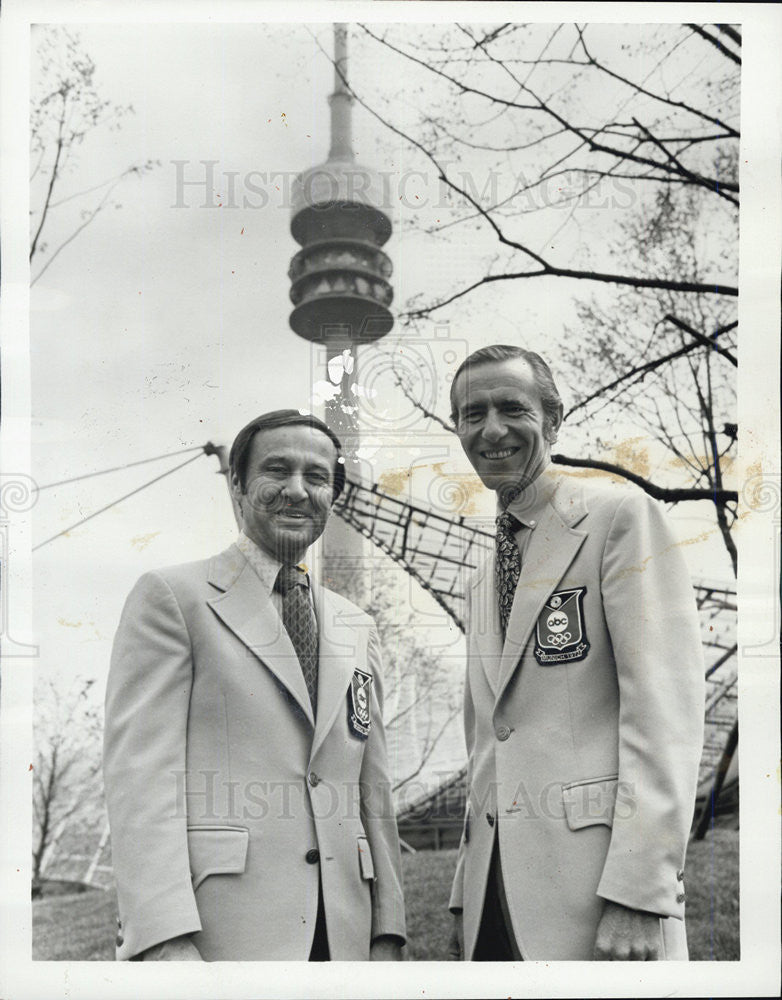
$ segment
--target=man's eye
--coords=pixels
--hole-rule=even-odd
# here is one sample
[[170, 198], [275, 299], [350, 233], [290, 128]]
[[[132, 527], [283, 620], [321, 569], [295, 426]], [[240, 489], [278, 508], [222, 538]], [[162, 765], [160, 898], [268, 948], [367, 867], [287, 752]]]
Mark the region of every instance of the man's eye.
[[473, 424], [481, 420], [483, 415], [480, 411], [468, 411], [462, 415], [462, 419], [464, 422]]
[[330, 482], [330, 477], [327, 473], [312, 472], [307, 475], [308, 482], [318, 485], [324, 485]]

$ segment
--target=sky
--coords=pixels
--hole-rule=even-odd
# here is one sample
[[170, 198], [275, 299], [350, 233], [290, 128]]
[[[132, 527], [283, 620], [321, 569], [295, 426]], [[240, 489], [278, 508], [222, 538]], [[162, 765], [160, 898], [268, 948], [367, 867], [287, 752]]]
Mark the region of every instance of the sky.
[[[332, 88], [332, 67], [317, 45], [331, 47], [330, 24], [90, 24], [76, 29], [96, 66], [95, 87], [107, 101], [132, 108], [115, 128], [88, 133], [65, 177], [46, 234], [49, 255], [105, 188], [78, 199], [69, 196], [98, 185], [136, 163], [160, 163], [140, 176], [130, 175], [113, 191], [117, 206], [107, 208], [53, 261], [31, 291], [32, 446], [34, 480], [43, 485], [213, 441], [229, 444], [237, 430], [257, 413], [280, 407], [317, 408], [317, 384], [324, 380], [323, 359], [288, 327], [288, 264], [297, 247], [290, 234], [289, 185], [295, 173], [325, 160], [329, 141], [326, 97]], [[102, 693], [114, 630], [126, 595], [139, 575], [150, 568], [205, 557], [229, 545], [236, 532], [226, 488], [214, 458], [203, 458], [43, 547], [34, 554], [34, 618], [42, 669], [96, 678], [96, 697]], [[406, 495], [425, 505], [441, 503], [450, 482], [463, 483], [471, 472], [452, 435], [418, 419], [395, 387], [389, 357], [413, 376], [428, 408], [446, 417], [448, 378], [470, 349], [515, 338], [522, 325], [527, 345], [549, 357], [575, 317], [573, 286], [547, 279], [479, 298], [479, 309], [451, 310], [416, 336], [395, 329], [377, 348], [361, 350], [358, 380], [375, 396], [363, 403], [365, 478], [386, 483], [412, 468]], [[354, 109], [354, 144], [360, 161], [389, 173], [395, 232], [386, 248], [394, 263], [395, 302], [401, 305], [419, 293], [448, 288], [492, 249], [491, 236], [475, 228], [462, 240], [427, 239], [411, 227], [414, 211], [435, 220], [443, 194], [431, 166], [358, 107]], [[32, 530], [36, 545], [189, 456], [181, 456], [40, 492]], [[672, 515], [693, 575], [729, 581], [730, 568], [708, 503], [681, 507]], [[393, 94], [392, 64], [375, 50], [356, 44], [350, 66], [351, 81]], [[652, 479], [666, 459], [633, 428], [615, 428], [618, 448], [633, 442], [650, 453]], [[493, 497], [474, 490], [470, 513], [491, 517]], [[401, 122], [413, 122], [416, 110], [402, 93], [397, 104]], [[534, 217], [528, 225], [541, 246], [553, 235]], [[399, 605], [409, 606], [415, 583], [401, 577]], [[461, 640], [452, 638], [448, 649], [461, 672]], [[33, 94], [37, 79], [35, 51], [43, 29], [33, 31]], [[32, 187], [31, 206], [40, 195], [40, 178]], [[567, 452], [566, 429], [559, 444]]]

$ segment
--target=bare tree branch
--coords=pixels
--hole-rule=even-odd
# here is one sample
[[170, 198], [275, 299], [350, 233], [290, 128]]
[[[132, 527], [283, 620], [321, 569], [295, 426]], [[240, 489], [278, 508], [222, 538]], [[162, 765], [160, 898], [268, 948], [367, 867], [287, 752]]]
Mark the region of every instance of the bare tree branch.
[[31, 287], [35, 285], [61, 252], [90, 224], [105, 206], [109, 198], [124, 175], [122, 175], [105, 193], [101, 200], [96, 207], [86, 213], [82, 222], [57, 248], [49, 257], [44, 265], [31, 281]]
[[638, 475], [613, 463], [583, 458], [576, 459], [557, 454], [550, 457], [554, 464], [579, 468], [587, 468], [604, 471], [624, 478], [638, 486], [655, 499], [672, 503], [697, 500], [708, 500], [718, 505], [738, 500], [737, 491], [725, 490], [709, 490], [689, 488], [673, 488], [661, 487]]
[[98, 796], [100, 788], [98, 777], [101, 769], [100, 744], [100, 727], [97, 713], [87, 697], [94, 681], [76, 680], [69, 689], [63, 690], [51, 679], [47, 679], [36, 691], [35, 761], [33, 773], [33, 878], [38, 879], [43, 860], [62, 827]]
[[411, 393], [408, 386], [396, 371], [394, 371], [395, 379], [397, 384], [402, 390], [407, 399], [426, 414], [426, 416], [433, 420], [448, 432], [455, 433], [455, 429], [453, 425], [444, 420], [431, 411], [424, 409]]
[[523, 279], [547, 275], [623, 285], [638, 288], [660, 289], [684, 292], [737, 296], [739, 291], [735, 286], [709, 285], [698, 282], [678, 281], [582, 271], [546, 265], [538, 270], [485, 276], [446, 298], [424, 307], [407, 311], [401, 315], [412, 318], [420, 318], [448, 305], [473, 291], [480, 286], [497, 281]]
[[[448, 715], [442, 723], [434, 737], [430, 737], [428, 732], [425, 747], [418, 764], [415, 769], [394, 784], [391, 791], [396, 791], [420, 774], [436, 748], [442, 735], [456, 716], [460, 711], [460, 705], [451, 707]], [[429, 723], [431, 728], [431, 717]]]
[[55, 208], [88, 194], [99, 190], [113, 183], [116, 187], [116, 182], [132, 174], [138, 175], [151, 169], [155, 165], [160, 165], [160, 161], [147, 160], [145, 164], [133, 164], [118, 174], [108, 178], [97, 184], [71, 194], [55, 202], [52, 202], [50, 207]]
[[687, 27], [707, 41], [721, 52], [725, 56], [741, 66], [741, 58], [737, 55], [728, 49], [716, 38], [708, 33], [699, 25], [687, 23]]
[[737, 30], [731, 26], [723, 24], [717, 24], [716, 26], [719, 31], [723, 33], [741, 48], [742, 43], [742, 37]]
[[[55, 200], [54, 195], [77, 148], [89, 132], [100, 127], [118, 128], [122, 116], [133, 111], [132, 106], [115, 105], [99, 96], [94, 83], [95, 64], [81, 46], [79, 35], [60, 25], [47, 25], [41, 36], [37, 51], [40, 72], [38, 93], [34, 95], [31, 111], [31, 149], [39, 158], [30, 180], [42, 171], [49, 171], [48, 182], [41, 196], [40, 216], [31, 241], [29, 256], [30, 261], [45, 248], [41, 236], [51, 219], [51, 210], [79, 197], [101, 189], [109, 184], [109, 194], [123, 178], [152, 168], [152, 160], [141, 166], [132, 165], [115, 177], [88, 188]], [[62, 242], [33, 280], [34, 284], [64, 248], [68, 246], [93, 220], [108, 201], [106, 195], [97, 206], [82, 216], [82, 223]]]
[[[735, 357], [727, 351], [719, 347], [711, 340], [698, 334], [694, 341], [678, 349], [651, 361], [632, 368], [611, 382], [601, 387], [570, 408], [565, 415], [566, 418], [596, 399], [616, 388], [620, 385], [636, 376], [650, 372], [701, 346], [705, 346], [727, 356], [736, 365]], [[734, 322], [715, 331], [715, 337], [735, 328], [738, 324]], [[675, 321], [674, 317], [666, 316], [665, 319], [675, 323], [682, 329], [692, 332], [684, 323]]]
[[437, 170], [439, 179], [472, 206], [492, 228], [500, 243], [519, 251], [541, 266], [538, 270], [514, 272], [498, 275], [487, 275], [451, 296], [437, 303], [404, 313], [407, 317], [418, 317], [426, 315], [460, 298], [484, 284], [496, 281], [545, 276], [563, 277], [607, 283], [626, 285], [630, 287], [664, 289], [675, 291], [737, 296], [739, 290], [734, 286], [723, 285], [717, 282], [697, 282], [623, 275], [558, 267], [547, 262], [542, 256], [523, 244], [507, 237], [492, 215], [466, 190], [449, 177], [435, 155], [419, 141], [388, 121], [364, 101], [350, 85], [341, 68], [315, 38], [316, 43], [332, 65], [344, 85], [358, 103], [389, 130], [412, 145], [425, 155]]
[[[665, 320], [692, 336], [695, 340], [703, 346], [707, 347], [725, 357], [734, 367], [738, 366], [737, 358], [728, 350], [716, 344], [715, 341], [693, 329], [690, 325], [679, 319], [671, 315], [665, 315]], [[714, 333], [714, 337], [734, 329], [738, 324], [736, 321], [724, 327], [718, 328]]]
[[[628, 158], [665, 170], [666, 166], [657, 161], [642, 157], [630, 156], [626, 152], [596, 143], [558, 113], [532, 91], [527, 85], [511, 74], [516, 84], [533, 98], [536, 104], [530, 105], [496, 95], [469, 85], [395, 45], [371, 31], [365, 24], [359, 24], [361, 28], [376, 41], [400, 55], [448, 81], [462, 93], [470, 93], [496, 104], [520, 110], [541, 111], [555, 119], [563, 129], [571, 132], [596, 151], [605, 152], [623, 159]], [[722, 120], [700, 113], [686, 105], [680, 103], [681, 107], [698, 115], [723, 128], [728, 128]], [[487, 52], [488, 58], [510, 73], [506, 64], [497, 60]], [[630, 86], [635, 86], [628, 81], [624, 80]]]
[[54, 187], [59, 175], [58, 168], [63, 149], [63, 144], [62, 131], [64, 119], [65, 107], [65, 99], [63, 96], [63, 108], [59, 122], [59, 132], [56, 143], [56, 153], [39, 222], [32, 241], [29, 256], [30, 261], [36, 252], [39, 239], [45, 223], [50, 206]]
[[634, 123], [667, 158], [673, 169], [692, 182], [703, 186], [737, 206], [739, 205], [739, 200], [726, 192], [738, 192], [738, 184], [731, 182], [716, 180], [704, 177], [688, 170], [665, 144], [654, 136], [649, 129], [634, 118]]
[[633, 89], [638, 93], [651, 98], [656, 101], [678, 108], [719, 126], [727, 131], [731, 137], [738, 138], [740, 133], [726, 125], [721, 119], [711, 116], [689, 104], [683, 101], [674, 100], [667, 96], [649, 91], [642, 86], [611, 70], [602, 63], [598, 62], [587, 49], [584, 37], [584, 32], [576, 26], [583, 50], [590, 64], [601, 72]]

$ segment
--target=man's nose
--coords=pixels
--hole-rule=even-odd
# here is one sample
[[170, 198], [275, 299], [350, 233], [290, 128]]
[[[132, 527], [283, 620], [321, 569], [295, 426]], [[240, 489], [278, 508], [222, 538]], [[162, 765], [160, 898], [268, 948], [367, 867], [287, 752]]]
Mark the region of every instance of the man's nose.
[[492, 443], [496, 443], [504, 437], [507, 429], [505, 422], [501, 417], [501, 415], [493, 411], [488, 411], [482, 430], [482, 434], [483, 438]]
[[297, 503], [307, 499], [308, 494], [305, 485], [303, 476], [299, 475], [291, 475], [286, 479], [283, 491], [286, 502], [290, 504]]

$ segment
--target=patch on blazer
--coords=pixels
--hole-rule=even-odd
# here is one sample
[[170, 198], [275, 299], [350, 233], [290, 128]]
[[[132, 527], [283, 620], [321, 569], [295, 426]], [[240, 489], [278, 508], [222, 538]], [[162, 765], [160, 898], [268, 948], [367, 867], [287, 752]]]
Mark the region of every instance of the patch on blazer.
[[536, 625], [536, 642], [534, 654], [539, 664], [546, 665], [580, 660], [585, 658], [590, 646], [586, 633], [583, 611], [583, 598], [586, 591], [586, 586], [574, 589], [559, 591], [552, 594], [539, 614]]
[[348, 722], [351, 733], [364, 740], [368, 737], [371, 727], [370, 704], [370, 695], [373, 676], [355, 668], [348, 694]]

